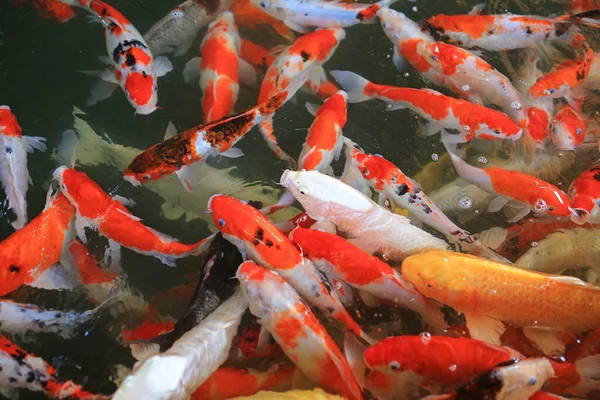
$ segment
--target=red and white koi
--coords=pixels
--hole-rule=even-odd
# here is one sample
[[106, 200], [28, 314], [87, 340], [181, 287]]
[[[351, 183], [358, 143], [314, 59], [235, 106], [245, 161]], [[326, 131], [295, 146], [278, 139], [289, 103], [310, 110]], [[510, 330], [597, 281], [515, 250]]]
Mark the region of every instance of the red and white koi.
[[577, 108], [577, 103], [573, 97], [579, 97], [578, 91], [590, 73], [595, 57], [593, 50], [587, 41], [583, 41], [581, 54], [578, 60], [570, 59], [564, 60], [549, 73], [538, 80], [529, 90], [530, 96], [535, 99], [542, 97], [557, 98], [565, 97], [571, 105]]
[[87, 242], [85, 228], [95, 229], [109, 240], [109, 248], [114, 251], [123, 246], [141, 254], [153, 256], [159, 259], [167, 265], [174, 266], [176, 259], [199, 254], [204, 250], [208, 242], [204, 240], [193, 244], [183, 244], [173, 238], [147, 227], [135, 216], [128, 211], [119, 199], [112, 197], [104, 192], [102, 188], [92, 180], [84, 173], [62, 165], [54, 171], [54, 178], [58, 181], [61, 191], [77, 209], [75, 223], [78, 236], [83, 242]]
[[160, 20], [153, 25], [143, 36], [148, 44], [153, 55], [156, 56], [167, 53], [174, 52], [174, 56], [181, 56], [185, 54], [196, 37], [199, 31], [211, 22], [215, 20], [220, 13], [226, 11], [230, 6], [233, 0], [217, 0], [208, 2], [192, 0], [186, 0], [170, 11]]
[[[389, 106], [389, 110], [408, 108], [418, 114], [428, 122], [426, 135], [433, 135], [442, 131], [442, 140], [449, 143], [456, 143], [467, 142], [475, 138], [488, 139], [509, 139], [516, 140], [521, 137], [522, 129], [513, 122], [506, 114], [471, 102], [450, 97], [430, 89], [420, 89], [406, 88], [375, 84], [360, 76], [349, 71], [332, 71], [331, 74], [348, 93], [348, 101], [352, 103], [360, 102], [375, 98], [385, 101]], [[450, 129], [461, 131], [458, 135], [452, 135], [445, 130]]]
[[373, 4], [350, 3], [339, 1], [307, 0], [252, 0], [253, 4], [284, 23], [293, 30], [301, 33], [305, 33], [309, 32], [308, 27], [328, 28], [341, 27], [347, 27], [362, 23], [373, 23], [377, 11], [392, 4], [395, 0], [383, 0]]
[[[238, 368], [223, 366], [218, 369], [191, 395], [190, 400], [224, 400], [244, 396], [250, 396], [260, 391], [269, 391], [290, 383], [296, 371], [295, 365], [274, 365], [268, 370], [263, 372], [252, 369]], [[231, 384], [235, 381], [235, 385]]]
[[2, 105], [0, 108], [0, 145], [3, 150], [0, 153], [0, 182], [4, 188], [8, 199], [9, 207], [16, 215], [16, 220], [10, 223], [14, 229], [18, 230], [24, 227], [27, 222], [27, 206], [26, 195], [30, 179], [27, 167], [27, 154], [32, 152], [36, 149], [42, 151], [46, 151], [45, 138], [39, 137], [23, 136], [21, 128], [15, 116], [11, 111], [9, 106]]
[[209, 201], [208, 208], [213, 214], [213, 221], [215, 225], [222, 233], [223, 237], [238, 247], [240, 252], [261, 265], [275, 271], [312, 305], [318, 308], [325, 316], [333, 318], [345, 325], [351, 332], [368, 340], [368, 337], [350, 315], [334, 292], [323, 283], [317, 270], [310, 260], [306, 259], [287, 237], [280, 232], [266, 216], [252, 206], [232, 197], [221, 195], [214, 195]]
[[296, 292], [284, 279], [266, 269], [249, 261], [242, 264], [238, 270], [237, 275], [244, 293], [250, 304], [250, 310], [261, 322], [264, 329], [268, 330], [286, 354], [306, 376], [325, 389], [334, 393], [340, 394], [351, 400], [359, 400], [363, 398], [361, 391], [346, 360], [337, 346], [325, 329]]
[[39, 357], [27, 352], [13, 343], [5, 337], [0, 335], [0, 362], [3, 368], [0, 374], [0, 387], [5, 390], [16, 389], [26, 389], [33, 392], [44, 392], [49, 398], [64, 399], [85, 399], [89, 400], [105, 398], [105, 396], [92, 394], [70, 380], [62, 381], [58, 379], [56, 370], [49, 364]]
[[0, 296], [3, 296], [17, 289], [22, 285], [30, 284], [37, 280], [45, 271], [60, 261], [63, 247], [70, 238], [69, 233], [76, 211], [67, 198], [59, 192], [54, 196], [49, 196], [44, 210], [24, 227], [0, 242], [0, 289]]
[[466, 48], [475, 48], [492, 51], [501, 51], [532, 47], [539, 43], [560, 39], [565, 40], [570, 39], [569, 30], [577, 20], [576, 16], [566, 15], [553, 18], [507, 14], [495, 15], [452, 15], [440, 14], [421, 22], [422, 29], [429, 33], [436, 39]]
[[585, 140], [586, 124], [581, 115], [572, 107], [568, 104], [564, 104], [555, 115], [552, 121], [550, 137], [556, 148], [562, 150], [574, 151]]
[[317, 221], [328, 221], [332, 223], [347, 237], [349, 241], [363, 250], [372, 253], [382, 253], [387, 259], [399, 261], [411, 254], [415, 254], [423, 251], [435, 249], [445, 250], [448, 246], [443, 240], [439, 239], [411, 224], [408, 219], [379, 206], [372, 200], [359, 191], [337, 179], [316, 171], [296, 171], [286, 170], [280, 180], [281, 184], [292, 192], [294, 196], [302, 205], [308, 216]]
[[204, 161], [211, 156], [222, 155], [232, 157], [239, 157], [243, 155], [242, 151], [233, 147], [247, 133], [257, 124], [270, 118], [274, 113], [278, 109], [289, 100], [304, 83], [311, 71], [309, 69], [302, 73], [281, 90], [275, 93], [273, 97], [241, 113], [212, 122], [191, 128], [152, 146], [134, 158], [127, 168], [124, 174], [124, 179], [134, 185], [138, 185], [145, 181], [156, 180], [173, 173], [177, 173], [188, 191], [192, 189], [190, 181], [186, 176], [191, 173], [186, 166], [195, 162]]
[[517, 215], [508, 221], [512, 223], [519, 221], [532, 211], [540, 215], [548, 215], [557, 217], [570, 218], [573, 222], [582, 224], [581, 215], [571, 207], [571, 203], [564, 192], [555, 186], [534, 176], [515, 171], [506, 170], [495, 166], [485, 169], [481, 169], [470, 165], [449, 151], [452, 162], [460, 177], [488, 192], [498, 195], [489, 205], [488, 212], [496, 212], [509, 203], [520, 210]]
[[50, 19], [55, 19], [61, 22], [65, 22], [71, 20], [75, 15], [74, 10], [68, 5], [64, 3], [60, 0], [15, 0], [14, 3], [16, 4], [33, 3], [38, 12], [42, 17]]
[[[286, 87], [301, 74], [308, 69], [321, 66], [331, 57], [341, 41], [345, 38], [346, 32], [341, 28], [333, 28], [329, 29], [320, 29], [302, 36], [295, 40], [293, 44], [283, 49], [270, 66], [262, 83], [257, 103], [263, 103]], [[273, 133], [273, 121], [271, 116], [260, 123], [260, 129], [264, 139], [278, 157], [291, 163], [295, 160], [279, 147]]]
[[97, 17], [104, 27], [107, 53], [112, 67], [99, 75], [101, 79], [92, 89], [92, 93], [87, 105], [92, 105], [99, 101], [109, 97], [117, 86], [121, 87], [131, 105], [135, 108], [137, 114], [148, 115], [156, 109], [158, 85], [157, 78], [171, 71], [173, 67], [169, 60], [163, 57], [154, 59], [148, 45], [142, 36], [126, 17], [113, 7], [100, 0], [62, 0], [65, 4], [81, 7]]
[[185, 80], [190, 82], [200, 74], [200, 86], [203, 92], [202, 105], [205, 124], [209, 123], [230, 115], [237, 100], [239, 89], [239, 75], [250, 81], [255, 80], [254, 69], [240, 58], [241, 40], [231, 12], [227, 11], [220, 14], [216, 20], [211, 23], [200, 47], [201, 57], [192, 58], [187, 64], [183, 73]]
[[448, 326], [441, 311], [432, 303], [419, 294], [410, 283], [405, 281], [398, 272], [382, 261], [357, 247], [340, 237], [330, 233], [311, 229], [298, 228], [290, 233], [290, 239], [302, 249], [303, 254], [311, 260], [321, 272], [343, 282], [360, 291], [361, 295], [369, 302], [371, 296], [399, 306], [408, 308], [420, 314], [428, 325], [435, 331], [442, 333]]
[[582, 216], [584, 222], [588, 222], [594, 224], [600, 223], [600, 167], [595, 166], [585, 171], [572, 181], [567, 192], [573, 208]]

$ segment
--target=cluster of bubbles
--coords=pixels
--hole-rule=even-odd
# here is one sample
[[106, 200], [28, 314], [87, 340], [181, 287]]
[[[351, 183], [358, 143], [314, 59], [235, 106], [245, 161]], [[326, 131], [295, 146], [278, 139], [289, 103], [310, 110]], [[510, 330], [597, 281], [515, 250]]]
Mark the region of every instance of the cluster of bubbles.
[[465, 209], [469, 209], [472, 205], [472, 200], [467, 196], [462, 196], [459, 200], [459, 206]]

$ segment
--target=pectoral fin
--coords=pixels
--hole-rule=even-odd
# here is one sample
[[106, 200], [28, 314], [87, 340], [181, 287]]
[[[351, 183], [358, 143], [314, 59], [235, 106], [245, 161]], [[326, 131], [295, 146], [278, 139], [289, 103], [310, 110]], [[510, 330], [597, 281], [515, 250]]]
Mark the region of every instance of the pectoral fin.
[[466, 323], [469, 333], [472, 338], [484, 341], [490, 344], [497, 345], [501, 345], [500, 337], [506, 329], [505, 325], [499, 320], [486, 316], [469, 314], [465, 314]]
[[562, 355], [565, 351], [565, 344], [558, 336], [559, 331], [554, 329], [539, 327], [524, 327], [523, 330], [524, 335], [529, 339], [546, 355]]

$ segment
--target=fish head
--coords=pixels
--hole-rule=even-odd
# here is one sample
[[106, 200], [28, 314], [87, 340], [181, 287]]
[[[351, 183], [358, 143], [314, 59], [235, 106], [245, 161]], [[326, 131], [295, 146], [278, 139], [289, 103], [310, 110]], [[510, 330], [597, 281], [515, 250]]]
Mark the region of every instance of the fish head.
[[252, 4], [261, 10], [265, 12], [279, 20], [283, 21], [289, 17], [290, 11], [283, 5], [281, 0], [251, 0]]
[[424, 35], [419, 26], [404, 14], [398, 11], [385, 7], [384, 7], [377, 11], [377, 16], [379, 17], [381, 25], [387, 37], [392, 43], [397, 44], [402, 41], [413, 38], [418, 38]]
[[266, 217], [258, 210], [245, 202], [236, 198], [220, 194], [216, 194], [209, 198], [207, 206], [207, 210], [212, 213], [213, 222], [218, 229], [224, 234], [242, 240], [246, 240], [251, 237], [250, 232], [254, 232], [256, 228], [266, 221]]
[[53, 174], [54, 179], [59, 183], [60, 190], [71, 203], [75, 206], [82, 217], [91, 218], [95, 218], [107, 209], [113, 201], [102, 189], [98, 184], [91, 179], [84, 173], [65, 166], [61, 166], [56, 169]]
[[149, 114], [156, 110], [157, 98], [157, 91], [158, 89], [156, 75], [149, 69], [137, 70], [126, 74], [123, 83], [123, 88], [126, 96], [131, 105], [136, 109], [136, 114], [148, 115]]
[[501, 387], [498, 398], [507, 398], [524, 399], [529, 398], [543, 386], [547, 379], [552, 377], [556, 374], [549, 361], [543, 357], [538, 359], [522, 360], [515, 362], [509, 361], [512, 365], [496, 367], [488, 376], [482, 376], [476, 380], [475, 388], [481, 384], [484, 391], [488, 386], [489, 381], [501, 382]]
[[363, 355], [366, 365], [369, 369], [377, 371], [387, 375], [397, 375], [408, 369], [411, 360], [414, 359], [414, 350], [410, 343], [415, 337], [413, 336], [399, 336], [387, 338], [366, 349]]
[[[524, 130], [505, 114], [495, 110], [488, 110], [486, 116], [485, 123], [480, 123], [475, 134], [477, 137], [491, 139], [510, 139], [514, 141], [520, 139]], [[465, 126], [464, 130], [468, 133]]]
[[568, 197], [571, 203], [571, 207], [578, 216], [577, 218], [572, 215], [571, 220], [576, 223], [582, 224], [587, 222], [596, 223], [600, 220], [600, 167], [596, 166], [589, 169], [583, 173], [572, 182], [568, 190]]
[[236, 276], [240, 283], [243, 292], [249, 301], [252, 314], [262, 320], [275, 312], [281, 311], [285, 311], [288, 307], [290, 300], [295, 299], [300, 300], [299, 296], [291, 286], [275, 273], [250, 261], [246, 261], [240, 265], [237, 271]]
[[20, 137], [22, 133], [22, 130], [15, 116], [12, 112], [9, 106], [3, 104], [0, 108], [0, 134], [7, 136], [15, 136]]
[[579, 114], [568, 104], [561, 108], [552, 120], [552, 124], [550, 137], [552, 141], [558, 149], [563, 150], [572, 151], [584, 141], [586, 129], [586, 125]]
[[317, 171], [298, 171], [286, 170], [283, 174], [280, 181], [281, 185], [290, 190], [294, 196], [302, 205], [308, 215], [315, 220], [334, 219], [338, 215], [352, 213], [366, 213], [373, 209], [374, 203], [369, 198], [350, 186], [333, 177], [321, 173]]

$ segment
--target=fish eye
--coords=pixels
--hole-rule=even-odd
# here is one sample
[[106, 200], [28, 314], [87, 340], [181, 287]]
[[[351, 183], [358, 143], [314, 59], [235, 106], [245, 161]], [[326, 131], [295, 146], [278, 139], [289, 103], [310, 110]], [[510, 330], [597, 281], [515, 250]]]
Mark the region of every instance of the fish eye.
[[225, 220], [223, 218], [219, 218], [218, 221], [219, 226], [224, 227], [226, 224]]
[[528, 383], [530, 386], [534, 386], [537, 382], [537, 379], [534, 377], [530, 378], [530, 379]]
[[362, 174], [365, 176], [368, 176], [369, 174], [369, 170], [365, 168], [365, 169], [362, 170]]
[[577, 128], [576, 131], [576, 135], [580, 135], [582, 131], [582, 130], [581, 128]]
[[555, 208], [551, 206], [548, 206], [548, 210], [551, 211], [555, 210]]
[[554, 134], [558, 134], [558, 130], [557, 127], [554, 127], [552, 130], [552, 131]]
[[303, 195], [307, 194], [308, 190], [307, 187], [303, 186], [300, 186], [299, 188], [299, 192]]
[[393, 361], [389, 363], [389, 367], [394, 371], [400, 370], [401, 366], [400, 363], [396, 361]]
[[267, 2], [263, 1], [261, 3], [260, 1], [260, 6], [263, 8], [267, 8]]

